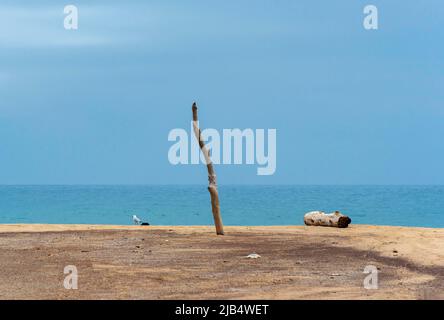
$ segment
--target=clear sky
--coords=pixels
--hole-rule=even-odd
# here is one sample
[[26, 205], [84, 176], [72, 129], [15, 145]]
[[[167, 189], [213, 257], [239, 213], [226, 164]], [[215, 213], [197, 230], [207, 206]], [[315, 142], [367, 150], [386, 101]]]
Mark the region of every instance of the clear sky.
[[[168, 132], [174, 128], [189, 128], [193, 99], [199, 103], [201, 126], [215, 128], [277, 128], [277, 170], [273, 176], [256, 176], [256, 166], [217, 166], [220, 184], [444, 184], [444, 2], [440, 0], [416, 1], [323, 1], [311, 0], [135, 1], [33, 1], [2, 0], [0, 5], [0, 184], [147, 184], [206, 183], [206, 168], [198, 166], [172, 166], [168, 160]], [[69, 32], [63, 28], [63, 7], [68, 4], [78, 5], [79, 13], [79, 30]], [[373, 4], [379, 8], [379, 30], [368, 31], [363, 28], [363, 6]]]

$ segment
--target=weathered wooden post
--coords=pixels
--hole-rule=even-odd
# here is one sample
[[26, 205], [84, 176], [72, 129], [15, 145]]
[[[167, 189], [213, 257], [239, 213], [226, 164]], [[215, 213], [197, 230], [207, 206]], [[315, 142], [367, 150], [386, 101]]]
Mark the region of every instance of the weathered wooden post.
[[223, 225], [220, 210], [219, 200], [217, 187], [216, 180], [216, 176], [208, 149], [206, 148], [205, 144], [201, 139], [201, 131], [199, 127], [197, 110], [198, 110], [196, 103], [194, 102], [192, 106], [193, 122], [193, 129], [197, 140], [198, 140], [200, 148], [205, 158], [206, 163], [207, 167], [209, 184], [208, 189], [211, 199], [212, 211], [217, 235], [224, 235]]

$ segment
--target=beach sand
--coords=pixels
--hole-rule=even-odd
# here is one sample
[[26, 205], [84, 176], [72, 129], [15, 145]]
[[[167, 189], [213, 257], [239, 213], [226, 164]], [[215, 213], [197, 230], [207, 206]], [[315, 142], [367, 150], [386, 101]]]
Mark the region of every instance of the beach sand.
[[[444, 229], [354, 225], [346, 229], [301, 226], [225, 227], [226, 236], [216, 236], [212, 226], [157, 226], [33, 225], [0, 225], [0, 299], [7, 299], [444, 299]], [[65, 265], [75, 265], [78, 270], [78, 290], [66, 290], [63, 285]], [[363, 272], [367, 264], [378, 267], [378, 289], [364, 289], [363, 282], [366, 276]], [[257, 259], [245, 258], [250, 253], [258, 253], [261, 257]]]

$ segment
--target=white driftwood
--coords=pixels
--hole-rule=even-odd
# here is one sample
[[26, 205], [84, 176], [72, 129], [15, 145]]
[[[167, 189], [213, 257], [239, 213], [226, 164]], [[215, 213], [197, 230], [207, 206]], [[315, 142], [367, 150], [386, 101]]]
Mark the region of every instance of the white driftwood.
[[312, 226], [328, 226], [332, 227], [345, 228], [351, 223], [351, 219], [347, 216], [342, 214], [338, 211], [328, 214], [324, 212], [320, 211], [312, 211], [304, 215], [304, 224]]

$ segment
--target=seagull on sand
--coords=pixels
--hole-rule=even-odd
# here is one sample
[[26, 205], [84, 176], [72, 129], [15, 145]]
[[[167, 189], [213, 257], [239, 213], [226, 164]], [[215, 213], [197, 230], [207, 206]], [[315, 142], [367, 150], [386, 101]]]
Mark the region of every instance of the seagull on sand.
[[149, 225], [149, 223], [147, 222], [143, 222], [140, 218], [135, 215], [133, 215], [133, 218], [132, 216], [134, 224], [139, 225]]

